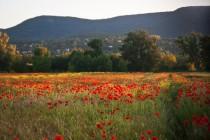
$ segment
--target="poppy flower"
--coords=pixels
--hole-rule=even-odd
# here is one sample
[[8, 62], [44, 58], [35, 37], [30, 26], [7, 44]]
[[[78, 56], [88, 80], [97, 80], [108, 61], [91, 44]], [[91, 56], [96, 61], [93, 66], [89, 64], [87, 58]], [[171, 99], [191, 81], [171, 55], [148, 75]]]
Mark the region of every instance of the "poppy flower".
[[97, 123], [96, 126], [98, 129], [103, 129], [103, 124], [99, 123]]
[[54, 139], [55, 140], [64, 140], [64, 137], [61, 135], [57, 134]]
[[155, 116], [159, 118], [160, 116], [160, 112], [155, 112]]
[[101, 137], [104, 139], [106, 139], [106, 132], [107, 131], [103, 130], [101, 132]]
[[139, 139], [140, 140], [146, 140], [146, 137], [143, 135], [141, 135]]
[[117, 140], [117, 137], [114, 135], [112, 135], [111, 138], [111, 140]]
[[146, 132], [149, 136], [150, 135], [152, 134], [152, 130], [146, 130]]
[[152, 140], [158, 140], [158, 137], [154, 136], [152, 136]]

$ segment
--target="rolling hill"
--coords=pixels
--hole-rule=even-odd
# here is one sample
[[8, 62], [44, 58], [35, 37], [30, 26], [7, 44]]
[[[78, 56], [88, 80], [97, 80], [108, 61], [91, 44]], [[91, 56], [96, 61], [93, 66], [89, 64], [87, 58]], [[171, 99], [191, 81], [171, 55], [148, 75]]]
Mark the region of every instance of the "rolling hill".
[[42, 40], [61, 39], [73, 37], [81, 37], [112, 35], [118, 35], [125, 34], [131, 31], [140, 30], [145, 30], [151, 33], [160, 35], [165, 38], [173, 38], [193, 31], [200, 32], [204, 34], [210, 34], [210, 6], [198, 6], [194, 7], [186, 7], [180, 8], [174, 11], [168, 12], [150, 13], [146, 14], [130, 15], [116, 17], [107, 19], [93, 20], [70, 17], [46, 16], [41, 16], [29, 19], [11, 28], [5, 29], [3, 30], [10, 35], [12, 41], [35, 41]]

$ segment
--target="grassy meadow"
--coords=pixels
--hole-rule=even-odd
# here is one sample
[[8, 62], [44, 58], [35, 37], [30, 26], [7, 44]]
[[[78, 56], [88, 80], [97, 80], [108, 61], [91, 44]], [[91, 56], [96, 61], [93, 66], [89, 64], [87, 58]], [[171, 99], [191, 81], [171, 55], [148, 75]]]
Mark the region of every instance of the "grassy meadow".
[[29, 74], [0, 74], [0, 140], [183, 140], [210, 140], [210, 73], [69, 73], [47, 74], [37, 73]]

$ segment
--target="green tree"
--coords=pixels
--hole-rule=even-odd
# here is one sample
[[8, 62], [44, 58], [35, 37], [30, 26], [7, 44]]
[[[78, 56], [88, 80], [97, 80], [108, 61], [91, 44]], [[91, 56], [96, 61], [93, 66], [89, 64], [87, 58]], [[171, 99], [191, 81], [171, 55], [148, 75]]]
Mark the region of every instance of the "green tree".
[[96, 71], [105, 72], [112, 71], [112, 62], [110, 58], [111, 57], [109, 57], [105, 55], [99, 55], [101, 56], [94, 57], [93, 62], [92, 68], [94, 68], [91, 70]]
[[102, 40], [98, 39], [95, 39], [91, 40], [88, 44], [89, 47], [93, 49], [93, 51], [88, 52], [92, 55], [90, 56], [98, 56], [102, 54], [103, 53], [102, 48], [103, 45]]
[[121, 57], [116, 55], [112, 55], [111, 57], [112, 65], [112, 71], [117, 72], [126, 72], [127, 70], [127, 62], [121, 58]]
[[50, 55], [49, 50], [48, 52], [48, 48], [44, 47], [44, 45], [42, 44], [38, 44], [38, 45], [34, 50], [34, 56], [42, 57], [46, 57]]
[[52, 58], [52, 63], [51, 67], [52, 71], [57, 72], [64, 72], [68, 70], [68, 64], [69, 60], [67, 56], [56, 56]]
[[204, 36], [201, 40], [202, 51], [201, 52], [202, 61], [206, 69], [206, 70], [210, 71], [210, 36]]
[[189, 69], [189, 62], [188, 57], [187, 57], [183, 55], [180, 54], [176, 55], [176, 61], [177, 61], [176, 65], [175, 65], [173, 70], [176, 71], [188, 71]]
[[78, 61], [81, 57], [83, 54], [82, 52], [78, 51], [74, 51], [70, 54], [69, 59], [68, 70], [71, 71], [78, 71], [78, 67], [79, 63]]
[[5, 33], [1, 33], [0, 31], [0, 71], [12, 71], [12, 66], [14, 63], [16, 59], [17, 55], [16, 46], [14, 45], [9, 44], [9, 36]]
[[78, 51], [74, 51], [70, 56], [70, 58], [69, 67], [68, 67], [70, 71], [75, 71], [79, 72], [90, 71], [92, 70], [92, 64], [93, 58], [88, 55], [86, 55], [82, 52]]
[[143, 31], [138, 31], [140, 32], [132, 32], [128, 34], [121, 49], [122, 55], [123, 58], [128, 61], [128, 69], [132, 71], [152, 71], [157, 70], [157, 67], [159, 63], [160, 57], [160, 52], [156, 44], [158, 39], [157, 36], [153, 36]]
[[33, 71], [32, 58], [31, 56], [23, 56], [25, 55], [21, 56], [19, 55], [16, 59], [14, 64], [13, 67], [14, 71], [17, 72], [32, 72]]
[[36, 72], [47, 72], [51, 71], [51, 59], [48, 57], [34, 57], [33, 60], [33, 70]]
[[177, 60], [175, 55], [167, 52], [162, 52], [161, 55], [160, 70], [163, 71], [170, 71], [174, 70], [175, 67], [177, 63]]
[[188, 35], [178, 37], [176, 41], [177, 46], [182, 50], [183, 54], [188, 56], [189, 57], [189, 61], [195, 65], [196, 70], [200, 70], [202, 61], [201, 56], [201, 39], [202, 35], [199, 33], [191, 32], [193, 33], [187, 34]]
[[33, 70], [36, 72], [47, 72], [51, 71], [51, 58], [49, 57], [50, 55], [50, 53], [46, 47], [45, 47], [41, 44], [39, 45], [34, 50], [33, 65]]

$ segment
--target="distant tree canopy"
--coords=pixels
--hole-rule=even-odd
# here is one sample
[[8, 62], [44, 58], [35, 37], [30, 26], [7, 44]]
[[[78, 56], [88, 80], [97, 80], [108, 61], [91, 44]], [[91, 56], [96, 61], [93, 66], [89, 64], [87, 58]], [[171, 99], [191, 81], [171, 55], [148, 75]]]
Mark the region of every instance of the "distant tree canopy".
[[51, 70], [51, 61], [50, 56], [49, 58], [50, 52], [49, 53], [48, 48], [44, 47], [43, 44], [39, 44], [34, 50], [33, 65], [33, 71], [40, 72], [47, 72]]
[[117, 55], [112, 54], [114, 55], [111, 55], [112, 65], [112, 71], [117, 72], [126, 72], [128, 70], [127, 67], [127, 61], [126, 61], [119, 56]]
[[183, 54], [188, 56], [189, 57], [189, 61], [195, 65], [196, 70], [200, 70], [201, 68], [202, 61], [201, 54], [201, 41], [202, 35], [199, 33], [198, 33], [192, 32], [194, 33], [186, 34], [188, 35], [178, 37], [178, 39], [176, 41], [177, 46], [182, 50]]
[[177, 63], [177, 59], [175, 55], [171, 53], [163, 52], [161, 54], [161, 60], [159, 69], [163, 71], [172, 71], [175, 67]]
[[69, 70], [72, 71], [101, 71], [103, 72], [108, 71], [112, 71], [112, 62], [109, 56], [105, 55], [102, 50], [102, 45], [103, 45], [101, 40], [97, 39], [92, 39], [88, 44], [92, 49], [93, 50], [77, 51], [73, 51], [69, 57], [70, 58], [69, 65]]
[[9, 36], [5, 33], [1, 33], [0, 31], [0, 71], [10, 71], [12, 70], [12, 66], [16, 59], [17, 55], [16, 46], [14, 45], [9, 44]]
[[102, 40], [98, 39], [94, 39], [92, 40], [88, 43], [88, 46], [93, 49], [92, 53], [90, 53], [94, 56], [97, 56], [102, 54], [103, 53], [102, 48], [103, 45]]
[[63, 72], [68, 71], [68, 66], [69, 60], [68, 56], [61, 56], [57, 57], [59, 56], [54, 56], [53, 58], [52, 56], [51, 63], [52, 63], [51, 66], [51, 71], [56, 72]]
[[102, 46], [104, 45], [102, 40], [98, 39], [89, 40], [88, 45], [89, 47], [82, 49], [75, 49], [73, 50], [58, 56], [51, 53], [43, 44], [39, 44], [35, 47], [33, 51], [33, 55], [26, 55], [16, 52], [16, 46], [9, 43], [9, 36], [5, 33], [0, 33], [0, 72], [63, 72], [67, 71], [74, 72], [107, 72], [111, 71], [115, 72], [136, 71], [195, 71], [206, 70], [210, 71], [210, 36], [205, 36], [198, 33], [191, 33], [184, 36], [177, 37], [176, 44], [182, 51], [182, 53], [176, 55], [168, 51], [159, 48], [157, 45], [158, 40], [160, 40], [160, 36], [156, 35], [151, 35], [143, 31], [134, 32], [128, 33], [127, 37], [124, 40], [119, 52], [110, 54], [103, 52]]
[[123, 58], [128, 61], [128, 67], [130, 71], [151, 71], [156, 70], [159, 63], [160, 57], [160, 53], [158, 48], [156, 44], [157, 40], [157, 37], [151, 36], [147, 33], [143, 31], [138, 31], [140, 32], [133, 32], [129, 33], [127, 37], [124, 41], [124, 43], [121, 49], [122, 55]]
[[93, 59], [93, 69], [94, 67], [93, 71], [98, 71], [107, 72], [111, 72], [112, 70], [112, 62], [109, 56], [105, 55], [100, 55], [96, 57]]
[[201, 54], [202, 60], [206, 69], [206, 70], [210, 71], [210, 36], [204, 36], [201, 40], [201, 46], [202, 46], [201, 50]]
[[91, 56], [86, 55], [85, 57], [84, 52], [77, 51], [73, 51], [69, 57], [70, 58], [69, 65], [68, 67], [70, 71], [91, 71], [92, 58], [91, 60], [90, 57]]
[[44, 45], [42, 44], [38, 44], [38, 45], [34, 50], [34, 56], [42, 57], [46, 57], [50, 55], [50, 51], [49, 53], [48, 48], [44, 47]]

